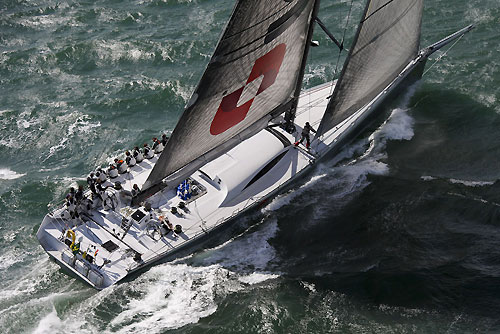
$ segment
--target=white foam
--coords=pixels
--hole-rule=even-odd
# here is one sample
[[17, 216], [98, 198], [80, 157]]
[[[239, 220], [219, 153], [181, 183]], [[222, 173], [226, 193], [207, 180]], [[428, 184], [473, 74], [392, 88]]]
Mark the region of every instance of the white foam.
[[[467, 12], [466, 13], [466, 17], [467, 21], [471, 22], [471, 21], [478, 25], [484, 25], [496, 20], [497, 16], [497, 15], [492, 14], [492, 13], [491, 9], [485, 9], [489, 7], [487, 6], [482, 6], [478, 7], [477, 5], [473, 3], [469, 3], [468, 7], [469, 7]], [[497, 8], [494, 6], [490, 8]]]
[[22, 26], [39, 29], [45, 29], [49, 27], [70, 26], [80, 26], [70, 15], [66, 15], [58, 17], [54, 15], [40, 15], [24, 19], [18, 21]]
[[314, 283], [304, 282], [306, 281], [302, 281], [300, 282], [304, 288], [310, 292], [315, 292], [317, 291], [315, 286]]
[[54, 307], [53, 310], [48, 314], [44, 317], [42, 318], [37, 327], [33, 332], [33, 334], [47, 334], [58, 333], [62, 330], [63, 326], [63, 322], [62, 321], [58, 316], [56, 311]]
[[0, 168], [0, 179], [7, 180], [11, 180], [19, 178], [27, 174], [21, 174], [11, 170], [7, 168]]
[[44, 285], [46, 281], [51, 280], [53, 275], [59, 268], [55, 265], [49, 265], [49, 258], [43, 255], [38, 261], [31, 265], [30, 269], [22, 278], [17, 280], [10, 285], [6, 281], [2, 290], [0, 290], [0, 300], [4, 305], [9, 303], [6, 301], [21, 295], [30, 295], [39, 288], [39, 285]]
[[259, 229], [253, 232], [248, 232], [222, 245], [187, 258], [195, 265], [176, 262], [156, 266], [131, 283], [129, 287], [140, 296], [132, 299], [124, 305], [125, 309], [112, 320], [108, 328], [114, 332], [123, 333], [134, 333], [141, 332], [156, 333], [163, 332], [167, 329], [175, 329], [190, 323], [196, 323], [202, 318], [214, 313], [217, 309], [217, 296], [231, 293], [243, 289], [245, 284], [256, 284], [278, 277], [278, 274], [263, 271], [276, 256], [274, 249], [269, 245], [268, 240], [276, 234], [278, 229], [276, 220], [264, 225], [259, 225]]
[[[446, 180], [449, 182], [455, 184], [461, 184], [470, 187], [480, 187], [485, 186], [492, 185], [496, 182], [494, 181], [483, 181], [477, 180], [479, 181], [469, 180], [463, 180], [451, 178]], [[428, 181], [437, 180], [441, 178], [430, 176], [421, 176], [421, 180]]]
[[326, 72], [326, 68], [324, 64], [318, 64], [314, 65], [309, 65], [308, 68], [307, 72], [304, 76], [304, 84], [307, 85], [311, 79], [319, 79], [326, 80], [327, 78]]
[[490, 185], [494, 184], [494, 181], [475, 181], [465, 180], [453, 179], [448, 180], [452, 183], [457, 184], [462, 184], [466, 186], [473, 187], [478, 187]]
[[90, 122], [90, 116], [84, 114], [76, 113], [70, 113], [72, 114], [65, 115], [58, 118], [57, 122], [61, 128], [66, 122], [66, 124], [70, 123], [63, 138], [57, 144], [50, 147], [49, 150], [49, 154], [45, 158], [45, 160], [49, 158], [56, 152], [66, 147], [66, 145], [70, 140], [76, 136], [80, 136], [80, 141], [87, 141], [90, 136], [89, 135], [93, 133], [95, 129], [101, 126], [100, 122]]
[[[10, 267], [15, 264], [23, 261], [28, 254], [25, 252], [21, 252], [16, 249], [13, 249], [9, 250], [0, 256], [0, 270], [2, 270]], [[3, 238], [7, 241], [12, 238], [12, 234], [15, 238], [16, 233], [12, 233], [7, 237]]]
[[135, 61], [147, 59], [152, 59], [155, 57], [155, 53], [152, 51], [145, 51], [140, 49], [129, 42], [100, 40], [95, 42], [95, 49], [99, 59], [106, 60], [117, 61], [121, 59], [125, 59]]
[[[312, 204], [317, 201], [313, 214], [320, 214], [324, 209], [331, 210], [332, 206], [340, 207], [351, 200], [352, 196], [370, 184], [367, 175], [386, 175], [391, 171], [385, 160], [387, 158], [386, 147], [388, 140], [410, 140], [414, 135], [414, 121], [405, 108], [396, 108], [382, 125], [367, 138], [361, 139], [347, 146], [333, 159], [317, 166], [313, 176], [304, 184], [297, 189], [289, 191], [274, 198], [262, 211], [265, 212], [277, 210], [296, 200], [301, 195], [301, 200], [304, 205]], [[415, 88], [412, 88], [403, 100], [403, 105], [407, 103]], [[317, 194], [321, 194], [321, 199], [319, 203]], [[303, 194], [311, 194], [311, 196], [302, 197]]]
[[277, 274], [273, 274], [257, 273], [253, 273], [246, 276], [239, 277], [238, 280], [246, 284], [252, 285], [255, 284], [261, 283], [268, 280], [277, 278], [280, 276]]
[[293, 200], [307, 191], [319, 180], [326, 176], [326, 173], [321, 173], [311, 177], [306, 183], [302, 185], [297, 189], [288, 191], [287, 193], [281, 194], [277, 196], [267, 205], [262, 209], [263, 214], [268, 211], [275, 211], [286, 205], [290, 204]]
[[166, 329], [172, 329], [181, 327], [187, 324], [197, 322], [200, 318], [205, 317], [215, 312], [217, 308], [215, 301], [216, 292], [221, 283], [227, 281], [228, 272], [216, 265], [205, 267], [191, 267], [185, 264], [166, 264], [154, 267], [134, 283], [134, 291], [141, 293], [140, 297], [131, 299], [128, 303], [127, 308], [111, 321], [110, 326], [119, 333], [135, 333], [139, 332], [156, 333], [162, 332]]

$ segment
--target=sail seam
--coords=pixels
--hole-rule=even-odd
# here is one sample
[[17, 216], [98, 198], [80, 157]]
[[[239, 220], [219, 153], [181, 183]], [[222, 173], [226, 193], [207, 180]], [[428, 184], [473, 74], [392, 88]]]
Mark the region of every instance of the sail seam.
[[[255, 43], [260, 40], [264, 38], [265, 39], [264, 44], [267, 44], [280, 35], [282, 33], [279, 33], [272, 37], [271, 39], [267, 40], [267, 37], [275, 33], [284, 26], [286, 30], [300, 15], [293, 15], [298, 12], [302, 12], [306, 5], [308, 1], [301, 1], [300, 6], [298, 6], [299, 2], [295, 7], [297, 8], [292, 9], [270, 25], [266, 33], [243, 45], [238, 48], [224, 54], [223, 56], [226, 57]], [[290, 13], [288, 18], [287, 18], [281, 23], [271, 30], [270, 30], [274, 23], [278, 22], [282, 18], [288, 15]], [[243, 57], [249, 53], [245, 53], [237, 58], [222, 64], [230, 63], [231, 61], [239, 59]], [[248, 52], [250, 53], [256, 49], [254, 49]]]
[[359, 22], [362, 23], [363, 23], [373, 16], [375, 14], [394, 1], [395, 0], [389, 0], [388, 2], [381, 6], [368, 16]]
[[292, 5], [290, 4], [288, 4], [286, 5], [274, 13], [270, 15], [258, 22], [244, 29], [227, 36], [228, 37], [223, 37], [222, 41], [223, 40], [225, 40], [241, 34], [261, 24], [272, 17], [277, 15], [288, 7]]
[[[357, 51], [352, 53], [351, 57], [356, 55], [367, 47], [374, 42], [380, 37], [384, 35], [390, 30], [404, 18], [405, 18], [409, 11], [416, 5], [417, 1], [418, 0], [416, 0], [409, 4], [409, 5], [391, 24], [379, 34], [375, 36], [369, 41], [361, 47]], [[362, 22], [366, 21], [366, 19], [362, 21]], [[381, 8], [385, 6], [385, 5], [381, 7]]]

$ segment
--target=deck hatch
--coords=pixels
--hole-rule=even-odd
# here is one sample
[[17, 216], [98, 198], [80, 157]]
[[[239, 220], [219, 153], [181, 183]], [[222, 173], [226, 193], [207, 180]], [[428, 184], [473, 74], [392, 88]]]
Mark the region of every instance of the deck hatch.
[[102, 244], [102, 245], [107, 251], [111, 253], [112, 252], [118, 248], [120, 247], [114, 243], [110, 240], [109, 240]]

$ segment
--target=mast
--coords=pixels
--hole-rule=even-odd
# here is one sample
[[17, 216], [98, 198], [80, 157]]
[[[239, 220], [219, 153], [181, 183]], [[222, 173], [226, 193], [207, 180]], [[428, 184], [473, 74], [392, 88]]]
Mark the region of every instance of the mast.
[[317, 17], [320, 5], [320, 0], [316, 0], [313, 9], [309, 25], [306, 42], [303, 55], [299, 74], [297, 80], [295, 89], [290, 108], [286, 111], [285, 116], [285, 129], [290, 132], [293, 132], [295, 129], [293, 125], [296, 113], [298, 101], [299, 96], [302, 88], [306, 65], [311, 41], [313, 36], [314, 28], [314, 23]]
[[196, 89], [186, 107], [168, 143], [145, 183], [142, 190], [157, 187], [165, 177], [183, 170], [182, 175], [188, 175], [199, 168], [200, 156], [213, 158], [226, 151], [235, 138], [243, 138], [256, 131], [265, 127], [272, 116], [284, 112], [294, 95], [304, 55], [316, 0], [238, 0], [226, 28], [219, 41], [212, 57]]

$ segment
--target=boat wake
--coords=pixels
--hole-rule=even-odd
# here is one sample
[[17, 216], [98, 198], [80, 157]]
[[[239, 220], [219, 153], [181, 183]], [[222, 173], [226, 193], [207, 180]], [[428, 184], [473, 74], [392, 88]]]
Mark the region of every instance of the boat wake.
[[[245, 233], [215, 248], [209, 249], [173, 262], [155, 266], [131, 282], [117, 285], [96, 293], [73, 306], [69, 311], [58, 312], [57, 301], [51, 300], [44, 308], [51, 311], [45, 314], [36, 327], [35, 333], [48, 333], [54, 330], [69, 332], [92, 333], [97, 331], [125, 333], [136, 333], [140, 332], [159, 333], [167, 329], [175, 329], [193, 323], [216, 312], [218, 301], [230, 294], [280, 276], [269, 269], [272, 261], [277, 257], [274, 250], [267, 241], [274, 237], [278, 229], [276, 219], [258, 225]], [[89, 323], [99, 323], [98, 319], [103, 316], [111, 321], [102, 320], [100, 328], [88, 328]]]
[[[167, 329], [173, 329], [197, 322], [217, 311], [219, 301], [229, 295], [253, 286], [258, 287], [260, 283], [281, 276], [277, 265], [279, 258], [276, 251], [268, 241], [279, 233], [278, 220], [274, 214], [289, 206], [296, 210], [295, 200], [300, 200], [301, 206], [311, 204], [316, 214], [344, 205], [369, 184], [368, 175], [385, 175], [389, 173], [389, 167], [384, 160], [387, 156], [385, 149], [388, 140], [410, 140], [413, 135], [413, 119], [405, 108], [393, 109], [390, 117], [372, 135], [351, 144], [334, 159], [319, 164], [307, 182], [298, 188], [276, 197], [260, 211], [264, 216], [265, 224], [257, 224], [238, 236], [214, 248], [207, 249], [176, 261], [155, 266], [132, 281], [114, 286], [86, 297], [78, 302], [69, 310], [58, 308], [60, 298], [73, 298], [63, 295], [69, 293], [65, 288], [62, 296], [43, 301], [45, 312], [35, 327], [36, 334], [55, 330], [84, 332], [106, 331], [124, 333], [134, 333], [138, 332], [159, 333]], [[89, 323], [95, 324], [96, 328], [89, 328]], [[322, 201], [318, 201], [318, 194], [322, 194]], [[313, 214], [311, 221], [316, 221]]]

